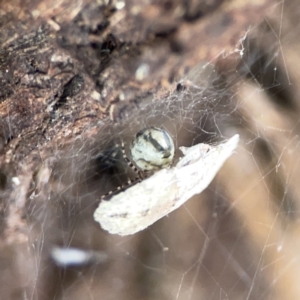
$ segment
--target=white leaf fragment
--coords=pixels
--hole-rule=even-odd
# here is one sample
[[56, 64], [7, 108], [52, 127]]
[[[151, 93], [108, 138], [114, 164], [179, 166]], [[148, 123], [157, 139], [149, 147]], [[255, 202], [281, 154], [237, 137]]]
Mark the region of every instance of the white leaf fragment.
[[202, 143], [191, 147], [179, 147], [184, 155], [174, 167], [160, 170], [150, 177], [118, 194], [114, 196], [108, 201], [102, 201], [94, 214], [94, 219], [100, 223], [101, 227], [112, 234], [127, 235], [133, 234], [146, 228], [155, 222], [179, 207], [193, 196], [202, 192], [210, 183], [229, 156], [231, 156], [237, 146], [239, 139], [239, 135], [235, 135], [225, 143], [214, 146]]

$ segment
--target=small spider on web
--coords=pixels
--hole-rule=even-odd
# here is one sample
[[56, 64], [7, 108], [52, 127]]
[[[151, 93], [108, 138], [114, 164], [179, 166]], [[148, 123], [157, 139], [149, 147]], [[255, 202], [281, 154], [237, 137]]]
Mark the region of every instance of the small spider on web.
[[133, 180], [129, 179], [127, 183], [118, 187], [115, 191], [111, 191], [100, 198], [104, 199], [108, 196], [113, 195], [139, 182], [148, 177], [150, 173], [160, 169], [170, 167], [173, 162], [175, 151], [174, 143], [168, 132], [163, 129], [155, 127], [148, 127], [138, 132], [135, 136], [130, 145], [130, 151], [132, 162], [127, 156], [123, 140], [121, 140], [121, 145], [115, 145], [121, 149], [123, 158], [129, 167], [138, 176]]
[[189, 147], [178, 147], [183, 154], [175, 165], [176, 166], [172, 166], [175, 150], [174, 144], [171, 138], [164, 130], [156, 128], [146, 128], [137, 134], [130, 146], [132, 162], [127, 158], [124, 150], [123, 155], [129, 164], [137, 167], [142, 170], [138, 172], [157, 171], [152, 175], [144, 179], [140, 178], [138, 183], [119, 189], [120, 192], [113, 196], [108, 201], [105, 199], [101, 201], [94, 213], [94, 218], [101, 226], [105, 230], [112, 234], [116, 234], [124, 236], [134, 234], [145, 229], [160, 219], [181, 206], [189, 199], [195, 195], [200, 193], [208, 186], [224, 163], [233, 153], [237, 147], [239, 140], [238, 133], [226, 141], [217, 145], [211, 145], [202, 143]]

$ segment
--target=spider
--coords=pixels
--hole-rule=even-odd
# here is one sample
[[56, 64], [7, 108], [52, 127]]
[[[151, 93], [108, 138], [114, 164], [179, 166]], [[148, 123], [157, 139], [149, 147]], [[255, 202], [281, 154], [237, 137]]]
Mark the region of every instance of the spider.
[[123, 158], [131, 169], [139, 176], [133, 180], [128, 180], [127, 184], [118, 187], [116, 191], [111, 191], [101, 197], [102, 199], [109, 195], [114, 194], [137, 182], [141, 181], [146, 177], [147, 173], [171, 166], [173, 162], [175, 151], [174, 143], [171, 137], [167, 131], [163, 129], [155, 127], [148, 127], [138, 132], [133, 139], [130, 145], [130, 152], [132, 161], [128, 158], [126, 154], [124, 142], [121, 140], [121, 146], [117, 145], [121, 148]]

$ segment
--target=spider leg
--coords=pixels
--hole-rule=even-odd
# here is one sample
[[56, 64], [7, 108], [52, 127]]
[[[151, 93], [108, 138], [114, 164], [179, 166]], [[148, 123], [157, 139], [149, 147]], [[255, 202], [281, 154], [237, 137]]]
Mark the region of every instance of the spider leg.
[[112, 191], [109, 192], [102, 196], [101, 197], [102, 200], [108, 196], [116, 194], [120, 192], [130, 186], [138, 182], [141, 182], [144, 178], [144, 177], [141, 171], [139, 171], [137, 167], [133, 164], [127, 156], [126, 154], [125, 147], [123, 140], [121, 140], [121, 145], [116, 144], [116, 147], [121, 149], [123, 158], [126, 162], [127, 164], [133, 171], [138, 176], [133, 180], [129, 179], [126, 184], [119, 186], [118, 186], [116, 190]]
[[133, 181], [129, 179], [126, 184], [122, 185], [117, 187], [116, 190], [109, 191], [109, 192], [103, 195], [102, 195], [100, 199], [102, 200], [106, 198], [108, 196], [114, 195], [122, 191], [128, 187], [135, 184], [136, 183], [141, 181], [139, 177], [138, 177], [133, 180]]
[[130, 160], [126, 154], [125, 147], [123, 140], [121, 140], [121, 147], [120, 147], [121, 149], [123, 158], [126, 162], [129, 167], [137, 174], [139, 173], [139, 171]]

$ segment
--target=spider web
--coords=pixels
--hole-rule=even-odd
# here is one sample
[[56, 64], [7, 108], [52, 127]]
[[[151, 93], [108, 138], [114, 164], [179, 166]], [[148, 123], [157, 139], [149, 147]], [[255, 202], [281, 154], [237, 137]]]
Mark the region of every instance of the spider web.
[[[79, 138], [66, 153], [58, 152], [56, 159], [59, 163], [47, 161], [39, 176], [41, 182], [48, 178], [53, 186], [40, 186], [49, 189], [49, 198], [44, 200], [40, 194], [31, 194], [26, 217], [31, 223], [28, 243], [21, 249], [16, 249], [15, 254], [7, 252], [6, 256], [14, 260], [9, 286], [12, 291], [13, 274], [22, 280], [22, 288], [13, 294], [11, 299], [235, 299], [299, 299], [300, 293], [298, 278], [300, 268], [299, 251], [299, 154], [299, 46], [300, 27], [295, 5], [280, 3], [272, 16], [266, 18], [259, 27], [250, 29], [237, 47], [234, 53], [219, 56], [219, 64], [207, 62], [194, 68], [177, 84], [177, 88], [161, 100], [151, 95], [145, 100], [137, 99], [130, 114], [112, 124], [104, 125], [99, 120], [99, 135], [94, 141], [86, 141]], [[239, 133], [241, 140], [236, 152], [225, 164], [209, 187], [200, 195], [194, 197], [181, 207], [143, 231], [132, 236], [122, 237], [105, 232], [94, 221], [92, 215], [100, 200], [101, 196], [125, 183], [134, 175], [123, 159], [121, 150], [114, 146], [123, 140], [129, 157], [128, 145], [137, 131], [150, 126], [165, 128], [173, 137], [176, 147], [194, 145], [198, 143], [217, 144]], [[54, 170], [50, 176], [46, 171], [53, 164]], [[2, 260], [2, 273], [8, 268]], [[67, 249], [73, 249], [71, 254]]]

